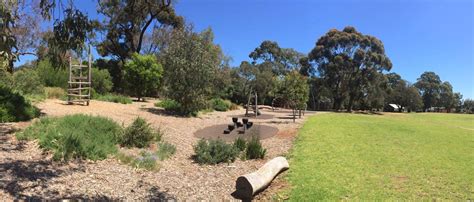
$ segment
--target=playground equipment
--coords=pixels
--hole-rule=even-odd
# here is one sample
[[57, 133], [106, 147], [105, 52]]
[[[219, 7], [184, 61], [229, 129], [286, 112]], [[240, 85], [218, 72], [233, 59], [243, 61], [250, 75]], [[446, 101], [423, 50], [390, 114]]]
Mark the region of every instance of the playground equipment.
[[77, 103], [81, 103], [88, 106], [90, 101], [91, 95], [91, 73], [92, 75], [91, 66], [92, 63], [91, 48], [89, 44], [88, 59], [87, 65], [83, 64], [82, 58], [79, 58], [79, 64], [73, 64], [72, 57], [69, 57], [69, 77], [67, 94], [68, 98], [67, 102], [70, 104]]
[[[260, 113], [258, 109], [258, 97], [257, 92], [253, 93], [250, 91], [246, 108], [246, 111], [245, 116], [250, 116], [249, 113], [249, 108], [253, 110], [254, 112], [255, 117], [256, 117], [261, 114]], [[251, 102], [253, 97], [254, 101], [255, 102]], [[254, 105], [251, 104], [254, 103]]]

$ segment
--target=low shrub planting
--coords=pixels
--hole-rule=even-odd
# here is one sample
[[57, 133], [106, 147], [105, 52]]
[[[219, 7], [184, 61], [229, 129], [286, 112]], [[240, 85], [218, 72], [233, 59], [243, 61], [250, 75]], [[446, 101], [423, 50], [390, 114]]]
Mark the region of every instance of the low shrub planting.
[[165, 142], [162, 142], [158, 143], [158, 149], [156, 152], [156, 154], [159, 160], [164, 160], [170, 158], [176, 151], [176, 147], [172, 144]]
[[247, 144], [245, 140], [243, 138], [239, 137], [234, 141], [233, 146], [239, 150], [240, 152], [245, 151]]
[[39, 116], [41, 112], [36, 107], [32, 106], [30, 102], [24, 98], [20, 93], [14, 92], [9, 88], [0, 84], [0, 122], [9, 122], [26, 121]]
[[156, 170], [157, 170], [158, 167], [157, 162], [158, 157], [152, 153], [150, 152], [142, 152], [140, 156], [133, 161], [132, 163], [134, 167], [151, 171]]
[[46, 87], [45, 86], [44, 91], [46, 98], [51, 99], [61, 99], [65, 97], [66, 95], [66, 94], [65, 90], [59, 87]]
[[139, 117], [137, 117], [133, 122], [131, 125], [124, 129], [123, 135], [122, 136], [120, 142], [122, 146], [131, 147], [137, 147], [139, 148], [148, 147], [152, 141], [160, 141], [162, 136], [160, 132], [156, 131], [150, 127], [150, 124], [146, 122], [147, 121]]
[[67, 160], [74, 158], [97, 160], [105, 159], [110, 154], [116, 153], [117, 149], [116, 145], [122, 131], [121, 127], [113, 121], [106, 118], [95, 116], [77, 114], [75, 115], [70, 115], [59, 118], [43, 118], [35, 122], [23, 131], [17, 134], [18, 140], [25, 140], [38, 139], [39, 146], [45, 150], [52, 151], [54, 160]]
[[232, 105], [232, 103], [230, 101], [221, 99], [219, 98], [214, 98], [216, 99], [212, 99], [211, 102], [212, 109], [216, 110], [217, 111], [228, 111]]
[[173, 100], [169, 99], [165, 99], [155, 104], [155, 106], [164, 108], [166, 111], [175, 112], [179, 112], [181, 105], [177, 102]]
[[133, 102], [129, 97], [117, 94], [107, 94], [103, 95], [97, 94], [92, 98], [94, 99], [102, 101], [118, 103], [125, 104], [130, 104]]
[[266, 153], [266, 149], [263, 148], [260, 141], [258, 137], [254, 136], [253, 136], [251, 140], [246, 144], [245, 155], [245, 159], [263, 159]]
[[235, 148], [232, 144], [228, 144], [220, 140], [207, 140], [201, 139], [198, 144], [194, 146], [195, 155], [194, 156], [195, 161], [200, 164], [216, 164], [220, 163], [225, 162], [225, 163], [234, 162], [239, 153], [238, 149]]

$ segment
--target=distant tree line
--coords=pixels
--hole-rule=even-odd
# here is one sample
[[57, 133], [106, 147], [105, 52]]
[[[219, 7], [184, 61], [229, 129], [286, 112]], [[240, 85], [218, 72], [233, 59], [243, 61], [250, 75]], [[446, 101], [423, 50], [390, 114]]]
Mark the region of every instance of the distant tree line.
[[[462, 94], [454, 92], [449, 82], [444, 82], [433, 72], [425, 72], [413, 84], [403, 79], [397, 73], [389, 73], [393, 66], [386, 53], [382, 41], [373, 36], [364, 34], [349, 26], [341, 30], [331, 29], [317, 40], [313, 49], [307, 54], [301, 53], [291, 48], [281, 48], [277, 42], [265, 40], [249, 54], [249, 61], [243, 61], [236, 68], [230, 65], [231, 58], [223, 53], [221, 47], [214, 43], [214, 35], [211, 28], [198, 32], [175, 12], [173, 0], [154, 1], [132, 0], [97, 0], [97, 12], [104, 16], [104, 20], [90, 19], [88, 15], [75, 7], [73, 1], [49, 0], [5, 1], [0, 7], [0, 64], [3, 74], [14, 71], [13, 64], [22, 55], [29, 54], [37, 56], [37, 60], [24, 66], [35, 69], [47, 86], [65, 87], [64, 81], [57, 77], [64, 77], [69, 55], [79, 57], [85, 53], [86, 44], [93, 44], [102, 58], [94, 59], [95, 71], [105, 71], [107, 75], [97, 73], [97, 83], [112, 83], [111, 87], [97, 87], [99, 93], [116, 93], [134, 96], [140, 100], [143, 96], [166, 97], [179, 103], [181, 114], [192, 114], [209, 106], [209, 100], [217, 98], [230, 100], [235, 103], [246, 104], [251, 94], [258, 93], [258, 103], [291, 108], [321, 110], [381, 110], [389, 104], [397, 104], [408, 111], [419, 111], [440, 110], [462, 112], [472, 112], [472, 100], [462, 100]], [[42, 20], [54, 20], [52, 30], [43, 31], [38, 27]]]

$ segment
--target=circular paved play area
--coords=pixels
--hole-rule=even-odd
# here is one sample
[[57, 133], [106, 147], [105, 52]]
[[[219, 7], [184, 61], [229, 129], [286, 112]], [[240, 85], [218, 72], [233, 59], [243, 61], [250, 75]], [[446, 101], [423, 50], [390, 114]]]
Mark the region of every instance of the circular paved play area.
[[259, 125], [255, 124], [249, 129], [245, 130], [245, 134], [238, 131], [243, 131], [243, 127], [241, 127], [234, 129], [228, 134], [224, 134], [224, 130], [228, 128], [228, 124], [220, 124], [218, 125], [210, 126], [197, 131], [194, 134], [196, 137], [206, 139], [220, 139], [227, 142], [231, 142], [239, 137], [246, 139], [250, 139], [254, 136], [258, 136], [260, 139], [264, 139], [269, 138], [274, 136], [278, 133], [278, 129], [275, 127], [263, 125]]
[[231, 117], [243, 118], [254, 119], [260, 119], [258, 120], [267, 119], [273, 119], [274, 117], [274, 115], [268, 114], [264, 114], [258, 115], [256, 118], [254, 114], [250, 114], [247, 116], [244, 114], [240, 114], [242, 115], [232, 115], [227, 117]]

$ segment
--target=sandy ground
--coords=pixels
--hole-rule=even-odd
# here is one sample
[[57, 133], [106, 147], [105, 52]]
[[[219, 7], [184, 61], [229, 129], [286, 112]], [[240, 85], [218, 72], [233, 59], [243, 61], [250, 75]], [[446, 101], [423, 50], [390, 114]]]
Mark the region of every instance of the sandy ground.
[[[144, 118], [155, 128], [164, 131], [164, 140], [176, 145], [177, 151], [173, 157], [160, 163], [160, 170], [155, 172], [134, 169], [129, 166], [121, 164], [113, 158], [97, 162], [77, 161], [66, 163], [52, 162], [49, 154], [44, 154], [38, 147], [36, 142], [18, 142], [15, 138], [12, 129], [26, 127], [29, 123], [0, 124], [0, 199], [68, 199], [72, 198], [89, 199], [119, 199], [135, 200], [139, 199], [218, 200], [230, 200], [235, 199], [230, 195], [235, 189], [235, 181], [238, 176], [254, 171], [270, 159], [277, 156], [286, 154], [290, 148], [298, 128], [305, 119], [297, 119], [295, 123], [284, 113], [263, 112], [274, 115], [274, 118], [265, 120], [254, 120], [255, 124], [260, 124], [277, 127], [280, 132], [275, 136], [261, 141], [267, 150], [267, 155], [264, 160], [237, 161], [233, 163], [210, 166], [195, 164], [191, 158], [193, 154], [193, 145], [199, 140], [192, 134], [197, 130], [218, 124], [227, 124], [231, 122], [230, 115], [240, 115], [244, 113], [244, 109], [226, 112], [214, 112], [202, 115], [196, 118], [186, 118], [167, 115], [160, 109], [153, 106], [154, 100], [146, 102], [137, 102], [127, 105], [92, 100], [90, 106], [66, 105], [62, 100], [47, 100], [37, 105], [45, 116], [59, 116], [80, 113], [105, 116], [125, 125], [129, 124], [138, 116]], [[264, 199], [270, 197], [284, 182], [277, 178], [277, 183], [258, 195], [255, 199]]]

